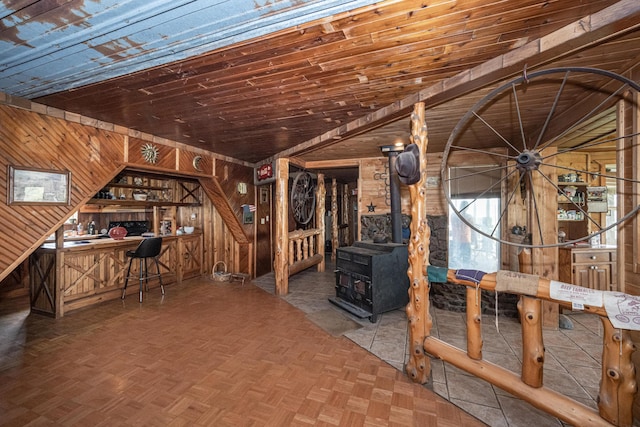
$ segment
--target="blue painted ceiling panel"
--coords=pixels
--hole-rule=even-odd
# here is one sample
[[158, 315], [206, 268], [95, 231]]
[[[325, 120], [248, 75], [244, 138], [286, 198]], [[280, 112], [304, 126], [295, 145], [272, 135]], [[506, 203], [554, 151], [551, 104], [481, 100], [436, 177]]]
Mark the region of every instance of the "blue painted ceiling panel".
[[235, 0], [215, 1], [159, 0], [154, 1], [124, 0], [74, 2], [47, 10], [36, 2], [17, 11], [8, 8], [6, 2], [0, 4], [0, 82], [0, 91], [27, 98], [33, 98], [82, 86], [177, 61], [345, 11], [375, 3], [371, 0], [287, 0], [273, 1]]

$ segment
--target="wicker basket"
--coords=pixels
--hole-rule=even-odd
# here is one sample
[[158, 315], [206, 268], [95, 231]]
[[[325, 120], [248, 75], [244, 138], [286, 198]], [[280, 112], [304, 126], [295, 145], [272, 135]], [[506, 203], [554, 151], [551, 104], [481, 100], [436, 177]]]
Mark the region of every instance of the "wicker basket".
[[[227, 272], [227, 268], [225, 263], [223, 261], [219, 261], [214, 265], [212, 273], [212, 278], [214, 281], [221, 282], [227, 282], [231, 280], [231, 278], [232, 274]], [[218, 265], [222, 264], [222, 270], [217, 271]]]

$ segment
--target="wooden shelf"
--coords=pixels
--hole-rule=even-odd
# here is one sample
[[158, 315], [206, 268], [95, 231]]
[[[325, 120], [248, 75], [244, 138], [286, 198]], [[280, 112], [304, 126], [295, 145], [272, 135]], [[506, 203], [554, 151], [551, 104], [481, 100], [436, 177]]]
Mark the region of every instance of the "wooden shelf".
[[560, 186], [572, 186], [570, 185], [579, 186], [588, 186], [589, 184], [589, 183], [582, 181], [578, 181], [580, 182], [557, 182], [557, 185]]
[[201, 203], [184, 203], [176, 202], [154, 201], [141, 201], [117, 199], [92, 199], [87, 202], [88, 205], [92, 205], [132, 207], [143, 207], [166, 206], [179, 206], [196, 207], [201, 206]]
[[[195, 180], [184, 179], [179, 177], [140, 173], [132, 171], [124, 171], [114, 181], [104, 186], [102, 190], [98, 192], [94, 198], [86, 203], [93, 205], [137, 207], [178, 206], [196, 207], [202, 205], [202, 192], [199, 182]], [[144, 201], [137, 201], [133, 196], [137, 193], [145, 193], [149, 197]]]
[[149, 190], [157, 190], [161, 191], [163, 190], [167, 190], [171, 189], [169, 187], [159, 186], [154, 186], [138, 185], [132, 184], [114, 183], [110, 183], [107, 187], [120, 188], [134, 189]]

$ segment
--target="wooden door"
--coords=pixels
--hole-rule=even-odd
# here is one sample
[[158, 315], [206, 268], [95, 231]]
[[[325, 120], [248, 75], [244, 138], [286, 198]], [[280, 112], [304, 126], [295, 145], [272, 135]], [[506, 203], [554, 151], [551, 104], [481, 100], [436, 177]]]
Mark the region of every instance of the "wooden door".
[[255, 218], [256, 230], [255, 256], [256, 260], [256, 277], [269, 273], [273, 270], [272, 224], [274, 223], [274, 218], [272, 206], [272, 199], [273, 186], [270, 184], [257, 187], [257, 201]]

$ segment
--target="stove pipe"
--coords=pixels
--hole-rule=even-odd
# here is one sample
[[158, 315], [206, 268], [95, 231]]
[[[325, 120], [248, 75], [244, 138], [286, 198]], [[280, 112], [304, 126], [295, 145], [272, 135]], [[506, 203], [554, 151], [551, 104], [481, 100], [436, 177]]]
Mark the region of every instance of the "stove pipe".
[[401, 204], [400, 183], [395, 165], [398, 154], [404, 150], [404, 145], [394, 145], [392, 146], [385, 146], [381, 147], [382, 152], [388, 155], [389, 167], [390, 194], [391, 210], [391, 217], [392, 239], [392, 243], [402, 243], [402, 225]]

